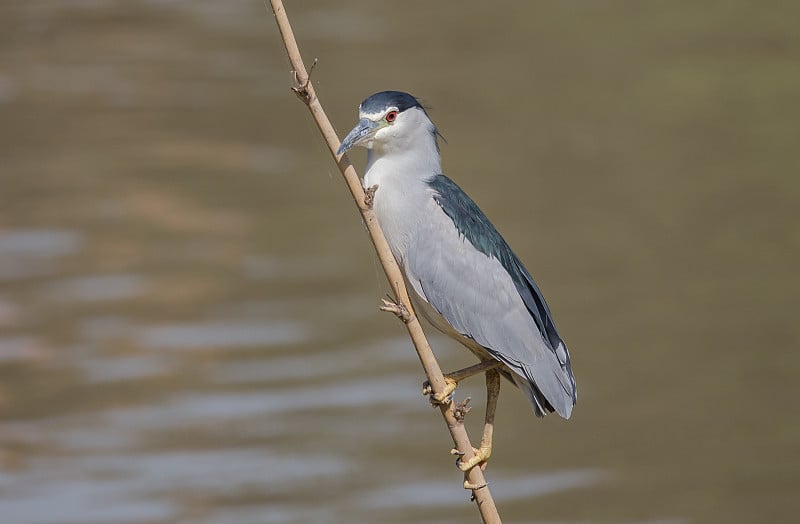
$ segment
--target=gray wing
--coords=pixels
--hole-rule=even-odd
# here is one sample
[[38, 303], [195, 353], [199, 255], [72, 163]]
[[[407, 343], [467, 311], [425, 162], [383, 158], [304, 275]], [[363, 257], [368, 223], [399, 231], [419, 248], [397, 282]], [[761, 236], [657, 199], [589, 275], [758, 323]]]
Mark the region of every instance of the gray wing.
[[557, 332], [548, 307], [533, 279], [496, 230], [472, 200], [451, 181], [440, 175], [430, 183], [434, 192], [425, 216], [407, 249], [403, 265], [407, 278], [417, 293], [433, 307], [456, 331], [474, 340], [518, 375], [533, 384], [555, 410], [564, 418], [569, 417], [576, 398], [576, 390], [567, 349]]

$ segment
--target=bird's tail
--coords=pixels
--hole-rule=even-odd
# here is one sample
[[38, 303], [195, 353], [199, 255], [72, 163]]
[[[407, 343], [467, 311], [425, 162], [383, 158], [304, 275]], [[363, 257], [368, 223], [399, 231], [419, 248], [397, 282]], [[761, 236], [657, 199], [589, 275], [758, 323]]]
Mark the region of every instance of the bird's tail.
[[537, 417], [543, 417], [549, 413], [555, 411], [554, 409], [544, 396], [531, 382], [515, 373], [511, 373], [511, 377], [515, 384], [526, 396], [533, 408], [534, 412]]
[[[554, 376], [548, 383], [547, 376], [543, 377], [540, 372], [533, 381], [534, 376], [526, 377], [516, 373], [512, 373], [513, 380], [520, 390], [526, 394], [537, 417], [543, 417], [549, 413], [556, 412], [565, 419], [569, 419], [577, 396], [573, 377], [569, 370], [558, 369], [553, 371]], [[541, 380], [552, 399], [548, 398], [537, 385], [537, 380]]]

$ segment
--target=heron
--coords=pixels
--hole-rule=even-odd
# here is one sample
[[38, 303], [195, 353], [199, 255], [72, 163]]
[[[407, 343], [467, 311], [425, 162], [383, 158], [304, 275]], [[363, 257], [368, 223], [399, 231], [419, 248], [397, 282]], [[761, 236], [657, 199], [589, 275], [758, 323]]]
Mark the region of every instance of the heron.
[[445, 390], [434, 395], [428, 384], [423, 390], [434, 403], [449, 403], [458, 383], [469, 376], [485, 373], [487, 391], [486, 414], [481, 442], [470, 461], [456, 461], [462, 472], [485, 464], [491, 455], [494, 418], [501, 376], [506, 378], [526, 396], [538, 418], [554, 412], [566, 419], [570, 417], [577, 395], [569, 352], [557, 329], [550, 310], [534, 279], [491, 222], [471, 198], [452, 180], [442, 173], [438, 130], [417, 98], [402, 91], [382, 91], [369, 96], [359, 106], [359, 121], [344, 139], [338, 151], [339, 156], [357, 145], [368, 149], [364, 184], [371, 196], [373, 210], [402, 272], [415, 307], [435, 328], [466, 346], [479, 360], [479, 364], [445, 375]]

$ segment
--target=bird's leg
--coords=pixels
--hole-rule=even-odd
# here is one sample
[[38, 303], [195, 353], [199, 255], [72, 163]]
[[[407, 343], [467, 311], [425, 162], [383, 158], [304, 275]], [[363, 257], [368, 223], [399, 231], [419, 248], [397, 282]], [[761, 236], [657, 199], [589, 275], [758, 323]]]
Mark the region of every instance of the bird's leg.
[[484, 429], [479, 449], [473, 449], [475, 455], [468, 460], [463, 462], [459, 460], [457, 464], [460, 469], [465, 472], [480, 464], [485, 464], [488, 460], [492, 451], [492, 443], [494, 420], [495, 414], [500, 388], [500, 373], [493, 368], [486, 371], [487, 400]]
[[445, 384], [444, 390], [434, 395], [432, 387], [429, 381], [424, 382], [422, 391], [423, 395], [428, 395], [433, 405], [447, 404], [451, 401], [451, 397], [459, 382], [470, 377], [499, 367], [502, 363], [494, 359], [490, 359], [468, 367], [450, 373], [444, 374]]

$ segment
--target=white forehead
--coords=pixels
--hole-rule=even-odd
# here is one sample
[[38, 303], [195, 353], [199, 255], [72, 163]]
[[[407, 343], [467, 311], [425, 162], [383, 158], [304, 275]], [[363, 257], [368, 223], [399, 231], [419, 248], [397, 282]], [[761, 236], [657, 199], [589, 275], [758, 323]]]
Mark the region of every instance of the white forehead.
[[379, 120], [385, 116], [388, 112], [393, 111], [398, 111], [398, 108], [394, 106], [390, 106], [383, 109], [377, 112], [372, 112], [368, 113], [363, 111], [360, 105], [359, 110], [359, 118], [366, 118], [375, 121]]

